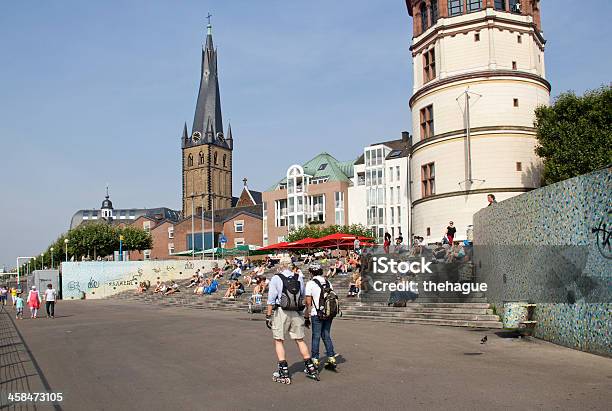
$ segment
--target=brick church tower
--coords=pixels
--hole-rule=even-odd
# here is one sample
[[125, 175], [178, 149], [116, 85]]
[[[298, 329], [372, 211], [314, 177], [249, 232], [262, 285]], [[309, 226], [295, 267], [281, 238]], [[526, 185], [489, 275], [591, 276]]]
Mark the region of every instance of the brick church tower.
[[212, 32], [212, 26], [208, 23], [206, 42], [202, 52], [201, 75], [200, 85], [192, 129], [190, 134], [185, 123], [181, 139], [182, 145], [182, 209], [184, 218], [192, 215], [192, 210], [196, 215], [200, 215], [203, 206], [206, 211], [212, 209], [214, 200], [214, 209], [230, 208], [232, 199], [232, 161], [233, 139], [230, 125], [226, 136], [223, 132], [223, 127], [219, 87], [217, 59], [217, 52], [213, 45]]
[[457, 230], [455, 239], [464, 239], [470, 234], [474, 213], [487, 205], [487, 193], [495, 194], [497, 202], [539, 187], [541, 162], [534, 151], [537, 144], [534, 111], [539, 106], [549, 104], [551, 86], [545, 77], [544, 47], [546, 43], [542, 33], [539, 0], [406, 0], [407, 10], [413, 21], [413, 35], [411, 49], [413, 61], [414, 87], [410, 101], [413, 135], [410, 163], [410, 193], [412, 208], [412, 234], [424, 237], [426, 242], [439, 242], [451, 220]]

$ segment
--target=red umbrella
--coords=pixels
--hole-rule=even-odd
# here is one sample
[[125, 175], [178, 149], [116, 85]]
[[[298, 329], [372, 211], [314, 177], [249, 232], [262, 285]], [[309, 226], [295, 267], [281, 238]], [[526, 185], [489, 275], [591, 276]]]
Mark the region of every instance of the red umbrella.
[[316, 239], [308, 237], [294, 242], [287, 243], [287, 244], [286, 248], [291, 249], [307, 249], [312, 248], [321, 241], [319, 240], [321, 239]]
[[269, 251], [278, 250], [286, 248], [288, 243], [286, 242], [280, 242], [280, 243], [269, 245], [258, 249], [257, 251]]
[[334, 247], [338, 248], [348, 246], [352, 246], [355, 239], [357, 239], [361, 242], [362, 241], [371, 241], [372, 239], [367, 237], [354, 235], [350, 234], [336, 233], [320, 238], [319, 241], [318, 246], [325, 248]]

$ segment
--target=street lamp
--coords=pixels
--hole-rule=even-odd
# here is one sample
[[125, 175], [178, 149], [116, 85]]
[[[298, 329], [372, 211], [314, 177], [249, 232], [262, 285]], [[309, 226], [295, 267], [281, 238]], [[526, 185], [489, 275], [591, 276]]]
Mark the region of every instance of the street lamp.
[[44, 267], [44, 253], [41, 253], [41, 271]]
[[68, 253], [67, 248], [69, 241], [66, 237], [64, 240], [65, 248], [65, 260], [67, 263], [68, 259]]
[[50, 248], [51, 256], [51, 270], [53, 270], [54, 266], [54, 257], [53, 253], [54, 249], [53, 247]]
[[119, 261], [123, 261], [122, 248], [122, 244], [125, 236], [121, 235], [119, 237], [120, 242], [119, 247]]

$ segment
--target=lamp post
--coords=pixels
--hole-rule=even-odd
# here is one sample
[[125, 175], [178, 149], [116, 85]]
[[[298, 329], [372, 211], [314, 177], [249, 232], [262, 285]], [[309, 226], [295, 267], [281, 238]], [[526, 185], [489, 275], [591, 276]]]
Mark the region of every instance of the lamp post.
[[67, 248], [69, 241], [66, 237], [64, 240], [65, 248], [65, 262], [69, 261], [68, 260], [68, 253]]
[[20, 268], [19, 261], [22, 260], [27, 260], [28, 268], [29, 266], [29, 261], [35, 257], [17, 257], [17, 264], [16, 262], [17, 270], [17, 288], [20, 288], [20, 271], [19, 266]]
[[51, 258], [51, 270], [53, 270], [54, 266], [54, 257], [53, 253], [54, 249], [53, 247], [50, 248]]
[[119, 261], [123, 261], [122, 248], [122, 244], [125, 236], [121, 235], [119, 237], [120, 242], [119, 247]]
[[41, 271], [44, 267], [44, 253], [41, 253]]

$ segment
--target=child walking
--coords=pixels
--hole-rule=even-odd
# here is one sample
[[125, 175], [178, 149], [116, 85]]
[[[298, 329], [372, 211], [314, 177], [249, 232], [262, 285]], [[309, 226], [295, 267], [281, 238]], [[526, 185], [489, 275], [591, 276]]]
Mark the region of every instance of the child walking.
[[23, 315], [24, 301], [22, 297], [21, 298], [21, 293], [18, 293], [15, 297], [16, 317], [16, 319], [23, 319]]

